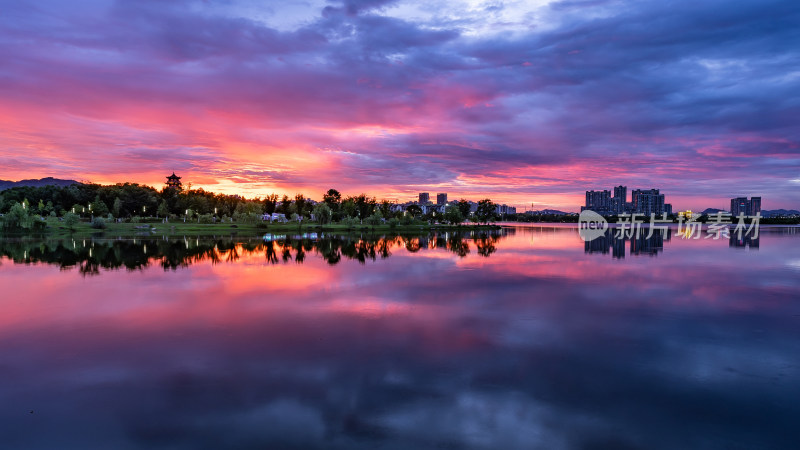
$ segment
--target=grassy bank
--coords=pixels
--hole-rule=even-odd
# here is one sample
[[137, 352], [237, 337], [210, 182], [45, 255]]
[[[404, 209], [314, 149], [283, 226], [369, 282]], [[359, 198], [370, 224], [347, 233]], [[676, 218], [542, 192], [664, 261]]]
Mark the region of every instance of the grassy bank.
[[[99, 234], [109, 237], [159, 236], [166, 235], [219, 236], [234, 235], [251, 236], [269, 233], [346, 232], [377, 232], [410, 233], [424, 232], [436, 230], [469, 231], [499, 229], [498, 225], [481, 225], [473, 224], [453, 225], [417, 223], [392, 227], [387, 224], [374, 226], [364, 225], [349, 226], [337, 223], [322, 225], [314, 223], [259, 223], [255, 224], [243, 223], [230, 223], [200, 224], [195, 222], [145, 223], [107, 223], [105, 229], [93, 229], [88, 222], [80, 222], [70, 229], [57, 219], [49, 219], [45, 231], [38, 233], [49, 237], [70, 236], [89, 236]], [[17, 236], [31, 233], [2, 233], [0, 236]]]

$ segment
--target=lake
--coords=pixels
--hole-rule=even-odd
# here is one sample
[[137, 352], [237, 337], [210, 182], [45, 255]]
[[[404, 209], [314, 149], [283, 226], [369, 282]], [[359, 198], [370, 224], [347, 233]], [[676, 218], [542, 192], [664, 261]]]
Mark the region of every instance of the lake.
[[135, 239], [8, 239], [0, 241], [0, 444], [3, 449], [265, 449], [296, 448], [355, 449], [523, 449], [770, 449], [797, 448], [800, 432], [800, 228], [762, 227], [758, 240], [683, 239], [674, 229], [647, 239], [614, 239], [610, 234], [585, 244], [573, 226], [519, 225], [493, 232], [437, 233], [421, 236], [274, 235], [246, 237], [141, 236]]

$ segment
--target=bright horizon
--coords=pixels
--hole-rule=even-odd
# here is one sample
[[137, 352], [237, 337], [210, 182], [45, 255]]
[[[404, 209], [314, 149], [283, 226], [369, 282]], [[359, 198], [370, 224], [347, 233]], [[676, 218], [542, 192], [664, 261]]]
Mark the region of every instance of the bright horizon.
[[160, 188], [173, 170], [195, 188], [250, 197], [301, 193], [318, 201], [329, 187], [348, 195], [364, 194], [401, 202], [411, 200], [420, 192], [448, 192], [448, 199], [490, 199], [525, 209], [579, 210], [586, 190], [603, 190], [621, 184], [631, 189], [660, 189], [674, 209], [728, 208], [730, 197], [762, 196], [764, 209], [800, 209], [800, 102], [798, 7], [787, 1], [698, 2], [536, 1], [487, 2], [463, 0], [437, 4], [421, 1], [363, 0], [316, 0], [276, 4], [239, 0], [219, 4], [190, 0], [175, 2], [92, 0], [69, 2], [47, 0], [5, 5], [0, 22], [0, 94], [0, 179], [17, 180], [52, 176], [102, 184], [134, 182]]

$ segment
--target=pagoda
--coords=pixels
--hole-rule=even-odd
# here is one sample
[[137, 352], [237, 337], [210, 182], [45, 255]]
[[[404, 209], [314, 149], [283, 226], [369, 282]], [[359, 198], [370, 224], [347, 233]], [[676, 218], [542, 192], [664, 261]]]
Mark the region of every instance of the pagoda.
[[167, 177], [167, 182], [166, 184], [168, 188], [172, 188], [177, 190], [181, 190], [182, 188], [181, 177], [176, 176], [176, 173], [175, 175], [174, 171], [172, 175]]

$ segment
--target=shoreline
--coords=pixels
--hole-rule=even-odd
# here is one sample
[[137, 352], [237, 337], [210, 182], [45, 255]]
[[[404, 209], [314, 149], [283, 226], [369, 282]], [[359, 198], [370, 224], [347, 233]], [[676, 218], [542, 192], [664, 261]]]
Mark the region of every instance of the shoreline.
[[337, 232], [341, 233], [366, 232], [406, 234], [435, 231], [488, 231], [502, 229], [498, 224], [464, 224], [460, 225], [415, 223], [411, 225], [398, 225], [393, 227], [387, 224], [374, 226], [363, 224], [349, 226], [338, 223], [322, 225], [315, 223], [300, 224], [296, 223], [267, 224], [261, 223], [227, 223], [205, 224], [177, 222], [165, 223], [107, 223], [105, 228], [101, 229], [92, 228], [88, 222], [80, 222], [71, 230], [64, 226], [60, 221], [48, 220], [45, 230], [28, 231], [0, 232], [0, 238], [7, 238], [31, 236], [54, 237], [86, 236], [121, 237], [137, 237], [183, 235], [201, 236], [210, 235], [248, 235], [253, 236], [271, 233]]

